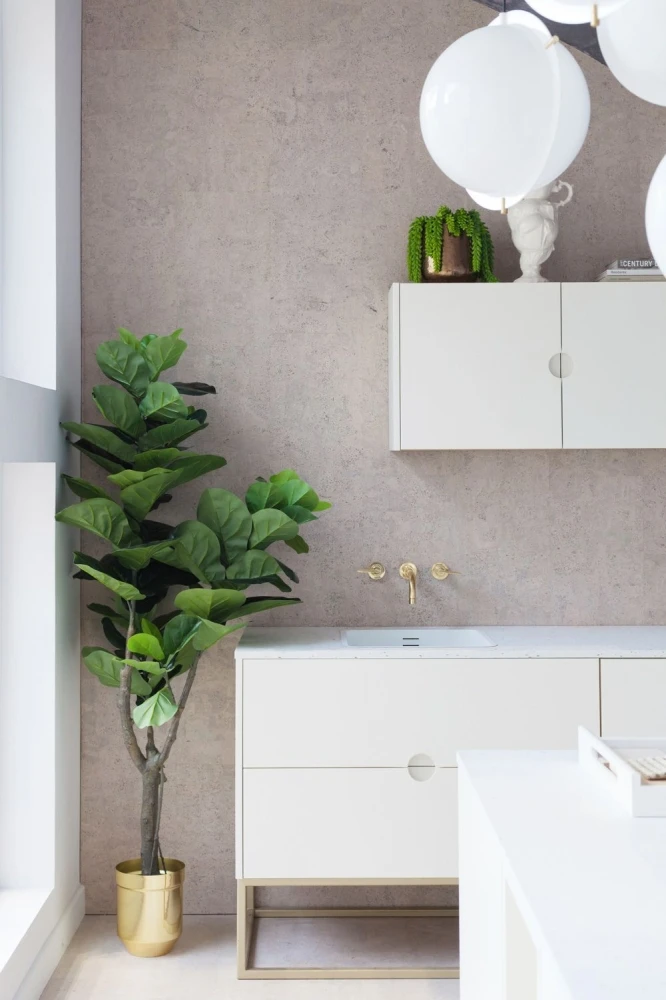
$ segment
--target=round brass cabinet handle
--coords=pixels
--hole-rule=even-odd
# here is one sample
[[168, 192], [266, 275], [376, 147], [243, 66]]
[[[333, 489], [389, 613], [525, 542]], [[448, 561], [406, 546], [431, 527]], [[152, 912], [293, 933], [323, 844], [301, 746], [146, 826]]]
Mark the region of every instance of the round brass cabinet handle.
[[373, 562], [367, 567], [357, 570], [357, 573], [364, 573], [368, 575], [371, 580], [376, 581], [383, 579], [386, 574], [386, 570], [383, 564], [377, 562]]
[[448, 576], [454, 574], [459, 575], [458, 571], [452, 570], [444, 562], [439, 562], [432, 565], [431, 573], [434, 579], [439, 580], [444, 580], [448, 578]]

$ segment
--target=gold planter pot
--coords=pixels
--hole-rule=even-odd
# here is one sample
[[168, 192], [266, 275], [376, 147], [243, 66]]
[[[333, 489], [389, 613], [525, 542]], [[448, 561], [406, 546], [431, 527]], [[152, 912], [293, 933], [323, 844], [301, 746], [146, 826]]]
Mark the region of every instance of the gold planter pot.
[[464, 233], [457, 237], [452, 236], [445, 227], [443, 235], [442, 254], [442, 265], [440, 270], [436, 271], [433, 259], [429, 257], [424, 258], [422, 270], [423, 280], [427, 282], [475, 282], [479, 276], [471, 271], [470, 262], [471, 247], [469, 239]]
[[129, 952], [138, 957], [156, 957], [164, 955], [171, 951], [182, 931], [184, 863], [174, 859], [164, 859], [165, 869], [160, 875], [142, 876], [140, 859], [132, 859], [116, 866], [117, 902], [117, 923], [118, 935]]

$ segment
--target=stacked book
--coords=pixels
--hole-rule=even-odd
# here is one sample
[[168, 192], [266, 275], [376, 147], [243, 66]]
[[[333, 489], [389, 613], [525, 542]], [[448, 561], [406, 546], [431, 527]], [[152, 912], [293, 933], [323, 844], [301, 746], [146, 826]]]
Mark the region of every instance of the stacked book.
[[598, 277], [597, 281], [663, 281], [665, 277], [653, 258], [618, 258]]

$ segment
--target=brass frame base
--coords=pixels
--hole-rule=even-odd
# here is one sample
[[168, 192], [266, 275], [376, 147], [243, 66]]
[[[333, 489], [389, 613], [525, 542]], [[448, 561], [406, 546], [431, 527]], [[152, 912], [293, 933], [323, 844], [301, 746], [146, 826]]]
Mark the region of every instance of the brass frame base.
[[459, 979], [459, 967], [407, 968], [305, 968], [295, 967], [257, 968], [251, 966], [250, 961], [253, 945], [255, 920], [262, 917], [282, 918], [287, 917], [414, 917], [432, 916], [443, 917], [458, 917], [458, 908], [360, 908], [344, 909], [256, 908], [255, 903], [255, 888], [275, 886], [293, 887], [302, 886], [373, 886], [458, 885], [458, 879], [322, 880], [316, 879], [286, 880], [282, 879], [239, 879], [237, 883], [237, 976], [239, 980], [261, 979], [306, 980], [329, 979]]

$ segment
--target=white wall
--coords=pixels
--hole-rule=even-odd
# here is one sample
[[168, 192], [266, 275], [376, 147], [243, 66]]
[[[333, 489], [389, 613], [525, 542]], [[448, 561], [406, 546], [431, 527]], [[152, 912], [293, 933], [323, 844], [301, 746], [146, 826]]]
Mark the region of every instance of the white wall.
[[52, 521], [54, 509], [70, 499], [61, 494], [59, 472], [77, 472], [76, 453], [67, 448], [58, 426], [59, 419], [77, 419], [80, 412], [80, 99], [81, 0], [2, 0], [2, 348], [0, 352], [0, 463], [0, 798], [0, 997], [37, 1000], [84, 913], [83, 891], [79, 881], [79, 587], [71, 578], [71, 554], [77, 535]]

